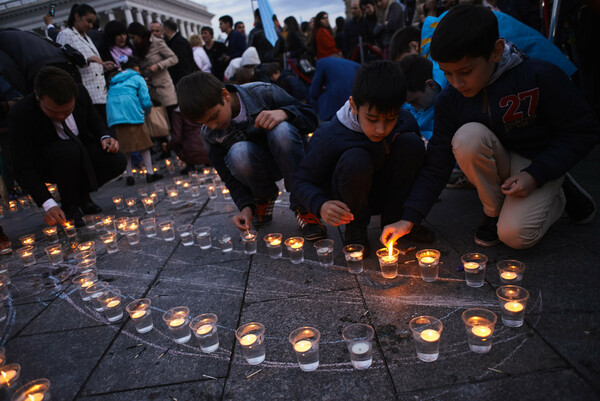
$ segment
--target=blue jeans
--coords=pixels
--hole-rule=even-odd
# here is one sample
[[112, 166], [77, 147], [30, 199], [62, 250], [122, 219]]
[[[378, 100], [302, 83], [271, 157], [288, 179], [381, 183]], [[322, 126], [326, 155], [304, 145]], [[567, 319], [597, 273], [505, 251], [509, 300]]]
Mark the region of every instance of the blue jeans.
[[[277, 195], [279, 191], [275, 182], [283, 178], [286, 190], [291, 193], [292, 177], [305, 153], [305, 143], [301, 134], [292, 124], [284, 121], [266, 133], [266, 141], [262, 143], [243, 141], [235, 143], [229, 150], [225, 158], [225, 164], [235, 178], [251, 189], [255, 199], [263, 199]], [[290, 209], [295, 210], [300, 203], [292, 192], [290, 198]]]

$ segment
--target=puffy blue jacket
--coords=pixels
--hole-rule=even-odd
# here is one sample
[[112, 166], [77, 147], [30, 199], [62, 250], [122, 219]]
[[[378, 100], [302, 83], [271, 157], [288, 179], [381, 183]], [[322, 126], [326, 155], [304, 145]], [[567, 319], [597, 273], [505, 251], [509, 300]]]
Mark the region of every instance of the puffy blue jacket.
[[107, 118], [109, 127], [119, 124], [139, 124], [144, 123], [144, 116], [150, 112], [152, 104], [146, 82], [139, 73], [130, 69], [128, 69], [112, 77], [107, 96]]
[[324, 121], [329, 120], [337, 111], [341, 107], [345, 104], [352, 92], [354, 77], [360, 66], [358, 63], [337, 57], [327, 57], [317, 61], [315, 72], [309, 91], [310, 97], [318, 101], [318, 108], [319, 120]]

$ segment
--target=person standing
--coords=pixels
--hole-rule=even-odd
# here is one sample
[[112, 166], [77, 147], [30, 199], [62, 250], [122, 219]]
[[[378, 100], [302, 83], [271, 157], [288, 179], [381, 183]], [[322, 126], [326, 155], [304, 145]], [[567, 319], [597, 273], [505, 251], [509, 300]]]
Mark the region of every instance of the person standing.
[[201, 28], [201, 37], [205, 44], [203, 47], [209, 58], [212, 66], [211, 69], [211, 73], [220, 80], [223, 80], [224, 76], [224, 72], [227, 66], [224, 58], [227, 49], [224, 43], [214, 41], [214, 30], [210, 27], [206, 26]]
[[232, 59], [236, 58], [241, 57], [246, 48], [246, 40], [244, 35], [237, 31], [232, 29], [233, 21], [232, 17], [228, 15], [225, 15], [219, 18], [219, 25], [221, 32], [225, 33], [227, 36], [225, 43], [227, 50], [225, 60], [226, 63], [229, 63]]
[[163, 22], [163, 28], [164, 36], [168, 46], [178, 58], [178, 62], [174, 65], [168, 68], [169, 73], [175, 86], [181, 78], [193, 72], [198, 71], [198, 68], [195, 63], [192, 48], [190, 44], [181, 34], [178, 30], [177, 25], [173, 20], [170, 19]]
[[311, 42], [310, 44], [317, 61], [322, 58], [338, 55], [341, 55], [341, 51], [336, 46], [331, 27], [329, 23], [328, 14], [323, 11], [317, 14], [311, 35]]

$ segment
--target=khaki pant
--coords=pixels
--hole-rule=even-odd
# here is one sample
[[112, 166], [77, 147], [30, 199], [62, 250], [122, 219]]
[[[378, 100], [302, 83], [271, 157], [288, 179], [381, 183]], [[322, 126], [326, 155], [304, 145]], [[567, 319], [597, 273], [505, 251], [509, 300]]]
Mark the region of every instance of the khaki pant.
[[498, 236], [501, 241], [512, 248], [521, 249], [532, 247], [540, 240], [554, 222], [562, 215], [565, 205], [565, 198], [561, 188], [564, 177], [547, 182], [544, 186], [536, 188], [528, 197], [506, 197], [501, 190], [502, 183], [511, 176], [516, 174], [531, 164], [529, 160], [506, 150], [491, 130], [479, 123], [466, 123], [456, 132], [452, 141], [453, 151], [458, 164], [471, 183], [476, 187], [486, 215], [492, 217], [499, 217], [498, 226]]

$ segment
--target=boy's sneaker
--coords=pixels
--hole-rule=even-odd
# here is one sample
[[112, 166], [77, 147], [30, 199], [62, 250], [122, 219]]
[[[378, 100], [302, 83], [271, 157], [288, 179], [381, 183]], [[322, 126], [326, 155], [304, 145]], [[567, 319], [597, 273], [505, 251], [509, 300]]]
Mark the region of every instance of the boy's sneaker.
[[370, 256], [370, 248], [368, 240], [368, 236], [367, 227], [354, 223], [350, 223], [346, 225], [344, 236], [344, 245], [358, 244], [364, 246], [363, 254], [363, 258]]
[[571, 220], [576, 224], [585, 224], [592, 220], [596, 211], [596, 207], [592, 197], [577, 183], [569, 173], [566, 173], [562, 187], [566, 200], [566, 204], [565, 209]]
[[319, 218], [301, 206], [296, 207], [296, 218], [304, 238], [309, 241], [313, 241], [321, 239], [326, 238], [327, 229], [321, 222]]
[[421, 225], [414, 225], [409, 234], [405, 235], [403, 238], [410, 241], [420, 243], [432, 243], [435, 239], [435, 233], [425, 226]]
[[476, 188], [469, 181], [468, 179], [462, 171], [462, 170], [455, 168], [452, 172], [447, 184], [446, 183], [446, 188], [453, 189], [471, 189]]
[[252, 225], [257, 229], [263, 226], [272, 221], [274, 205], [278, 195], [276, 194], [273, 196], [262, 199], [255, 199], [256, 207], [253, 213], [252, 221]]
[[497, 231], [497, 227], [498, 217], [490, 217], [485, 214], [482, 222], [475, 232], [474, 239], [475, 244], [484, 247], [491, 247], [496, 245], [500, 243]]

